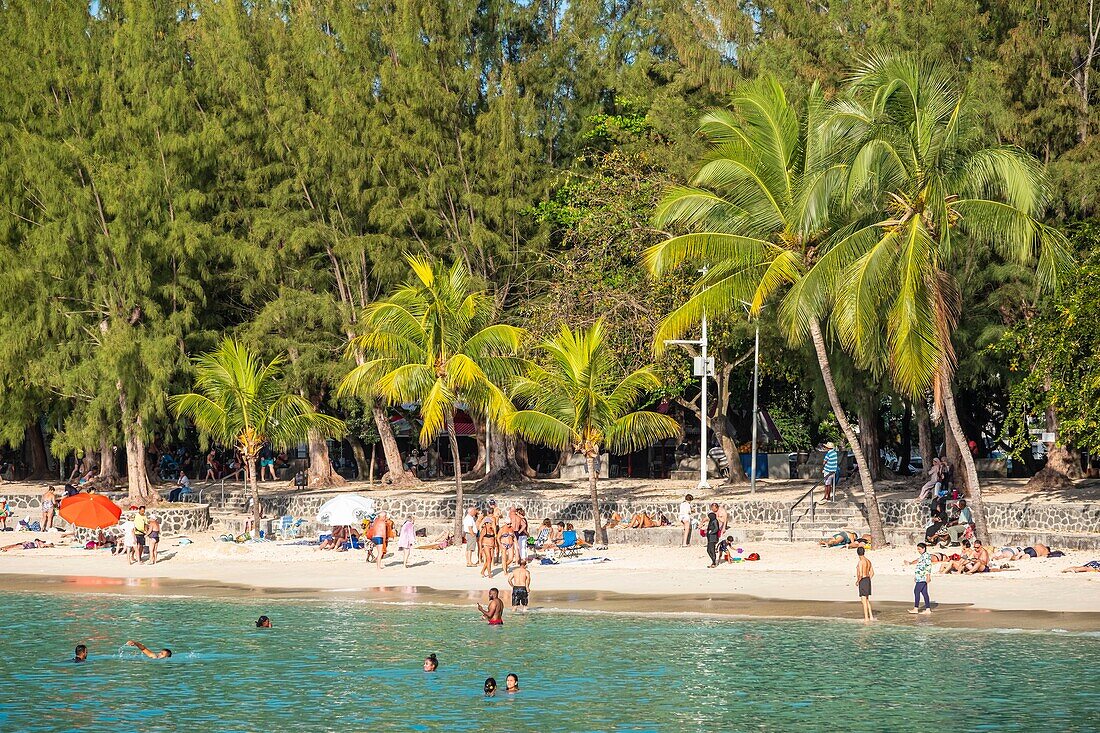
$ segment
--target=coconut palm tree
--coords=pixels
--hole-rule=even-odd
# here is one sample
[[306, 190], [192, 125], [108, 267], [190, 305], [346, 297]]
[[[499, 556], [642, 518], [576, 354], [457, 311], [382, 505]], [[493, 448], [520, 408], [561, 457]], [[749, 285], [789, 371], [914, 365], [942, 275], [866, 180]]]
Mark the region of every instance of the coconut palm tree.
[[766, 76], [737, 90], [728, 109], [704, 114], [699, 127], [711, 147], [690, 185], [671, 188], [654, 215], [657, 225], [689, 230], [650, 248], [643, 259], [653, 274], [660, 274], [691, 260], [709, 268], [695, 284], [692, 297], [669, 314], [654, 338], [656, 347], [687, 332], [706, 313], [710, 318], [740, 317], [743, 302], [757, 318], [765, 303], [778, 298], [779, 323], [791, 345], [804, 344], [808, 337], [814, 348], [832, 410], [856, 459], [873, 545], [885, 545], [884, 528], [868, 463], [838, 395], [820, 322], [827, 314], [837, 269], [846, 263], [847, 239], [867, 239], [867, 225], [854, 205], [844, 202], [844, 187], [848, 174], [849, 139], [844, 128], [834, 123], [821, 91], [814, 85], [803, 104], [791, 103], [778, 81]]
[[256, 467], [256, 461], [265, 441], [275, 445], [295, 445], [305, 441], [312, 429], [326, 437], [335, 437], [344, 433], [344, 424], [337, 418], [317, 412], [308, 400], [289, 390], [281, 378], [281, 359], [277, 358], [263, 365], [246, 347], [231, 339], [227, 339], [215, 350], [194, 359], [196, 392], [171, 396], [169, 400], [178, 417], [190, 419], [203, 435], [225, 445], [236, 444], [243, 457], [253, 500], [253, 534], [258, 537], [261, 512]]
[[852, 81], [851, 97], [837, 106], [835, 118], [861, 139], [853, 153], [847, 189], [876, 204], [878, 211], [871, 237], [852, 238], [833, 316], [845, 347], [865, 364], [886, 359], [893, 380], [901, 391], [917, 397], [931, 390], [958, 444], [980, 538], [989, 539], [975, 464], [957, 413], [951, 382], [956, 361], [952, 338], [960, 312], [960, 286], [955, 274], [975, 248], [990, 248], [996, 256], [1018, 265], [1035, 265], [1040, 284], [1052, 288], [1071, 259], [1063, 235], [1040, 221], [1048, 200], [1048, 188], [1039, 162], [1017, 147], [986, 144], [986, 134], [965, 94], [944, 68], [909, 57], [872, 56], [858, 69]]
[[599, 500], [597, 491], [598, 471], [596, 463], [603, 450], [618, 454], [633, 452], [660, 440], [680, 435], [680, 425], [667, 415], [636, 409], [648, 393], [660, 387], [661, 382], [649, 366], [638, 370], [619, 380], [615, 377], [602, 322], [598, 321], [585, 331], [574, 331], [564, 325], [556, 337], [542, 343], [538, 348], [545, 357], [543, 365], [532, 365], [526, 374], [514, 382], [513, 395], [521, 408], [510, 417], [509, 428], [530, 441], [563, 451], [570, 449], [586, 459], [594, 525], [597, 538], [601, 535]]
[[501, 387], [523, 370], [524, 362], [516, 356], [526, 332], [517, 327], [496, 323], [498, 312], [491, 294], [474, 289], [469, 270], [459, 261], [448, 269], [440, 263], [407, 254], [406, 259], [412, 271], [412, 279], [386, 299], [368, 306], [359, 322], [364, 331], [351, 341], [351, 351], [362, 354], [362, 361], [343, 379], [337, 394], [353, 394], [366, 398], [377, 396], [388, 405], [418, 403], [422, 426], [418, 439], [426, 446], [444, 429], [448, 436], [453, 459], [456, 490], [455, 536], [461, 536], [463, 484], [454, 419], [460, 405], [503, 426], [514, 407]]

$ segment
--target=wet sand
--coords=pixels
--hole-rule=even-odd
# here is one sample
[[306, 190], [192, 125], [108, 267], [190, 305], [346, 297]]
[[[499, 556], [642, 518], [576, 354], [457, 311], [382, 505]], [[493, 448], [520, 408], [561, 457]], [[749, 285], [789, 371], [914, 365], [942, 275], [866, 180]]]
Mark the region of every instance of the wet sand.
[[[217, 599], [267, 599], [273, 602], [350, 602], [467, 607], [476, 616], [475, 604], [486, 600], [484, 591], [441, 590], [422, 586], [368, 586], [321, 590], [312, 588], [260, 587], [240, 584], [160, 578], [126, 578], [91, 576], [36, 576], [5, 574], [0, 575], [0, 585], [6, 592], [31, 593], [102, 594], [154, 598], [193, 597]], [[691, 619], [805, 619], [864, 623], [859, 602], [766, 599], [742, 594], [632, 594], [603, 591], [579, 590], [537, 592], [528, 613], [587, 613], [620, 614]], [[906, 603], [892, 602], [875, 603], [876, 623], [930, 627], [1075, 632], [1100, 632], [1100, 612], [1060, 612], [981, 609], [967, 604], [936, 604], [932, 615], [911, 616]], [[505, 591], [506, 618], [512, 614]]]

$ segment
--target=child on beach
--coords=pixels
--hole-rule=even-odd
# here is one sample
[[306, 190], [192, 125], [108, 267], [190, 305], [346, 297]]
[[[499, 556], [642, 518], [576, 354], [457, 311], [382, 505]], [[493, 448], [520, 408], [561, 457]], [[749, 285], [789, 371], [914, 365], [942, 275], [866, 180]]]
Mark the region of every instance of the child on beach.
[[[917, 544], [918, 556], [914, 573], [915, 582], [914, 591], [914, 607], [909, 610], [910, 614], [922, 613], [926, 615], [931, 615], [931, 605], [929, 597], [928, 588], [931, 578], [931, 559], [927, 551], [927, 546], [923, 542]], [[920, 600], [923, 595], [925, 606], [924, 610], [920, 611]]]
[[871, 580], [875, 574], [870, 560], [866, 557], [864, 548], [860, 546], [857, 550], [858, 559], [856, 569], [856, 583], [861, 603], [863, 607], [865, 622], [874, 620], [870, 602], [871, 592]]

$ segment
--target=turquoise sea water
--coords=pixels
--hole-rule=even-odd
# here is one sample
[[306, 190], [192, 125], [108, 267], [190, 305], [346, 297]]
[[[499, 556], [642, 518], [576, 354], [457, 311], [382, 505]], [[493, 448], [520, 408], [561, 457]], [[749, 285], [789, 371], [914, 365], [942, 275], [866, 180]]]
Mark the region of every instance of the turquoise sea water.
[[[128, 730], [249, 731], [485, 730], [490, 731], [822, 731], [1100, 731], [1100, 639], [1090, 634], [943, 629], [916, 622], [911, 627], [814, 620], [727, 620], [538, 612], [519, 618], [508, 614], [504, 628], [489, 628], [472, 611], [438, 606], [382, 605], [336, 599], [328, 601], [18, 593], [0, 594], [0, 731]], [[502, 684], [508, 671], [520, 675], [522, 693], [486, 700], [480, 692], [485, 677], [492, 675]], [[156, 662], [122, 646], [129, 637], [174, 651], [173, 659]], [[76, 642], [90, 645], [90, 661], [80, 666], [69, 661]], [[432, 651], [442, 660], [438, 674], [424, 674], [421, 660]], [[253, 623], [261, 613], [271, 616], [276, 628], [259, 631]]]

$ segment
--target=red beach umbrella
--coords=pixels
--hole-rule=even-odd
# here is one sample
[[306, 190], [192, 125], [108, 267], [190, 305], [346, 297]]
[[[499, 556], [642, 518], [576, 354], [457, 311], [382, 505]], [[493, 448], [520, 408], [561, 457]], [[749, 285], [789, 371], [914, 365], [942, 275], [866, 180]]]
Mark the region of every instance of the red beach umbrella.
[[99, 529], [115, 525], [119, 520], [122, 512], [121, 508], [108, 498], [99, 494], [81, 493], [62, 499], [59, 512], [61, 517], [75, 526], [93, 529]]

